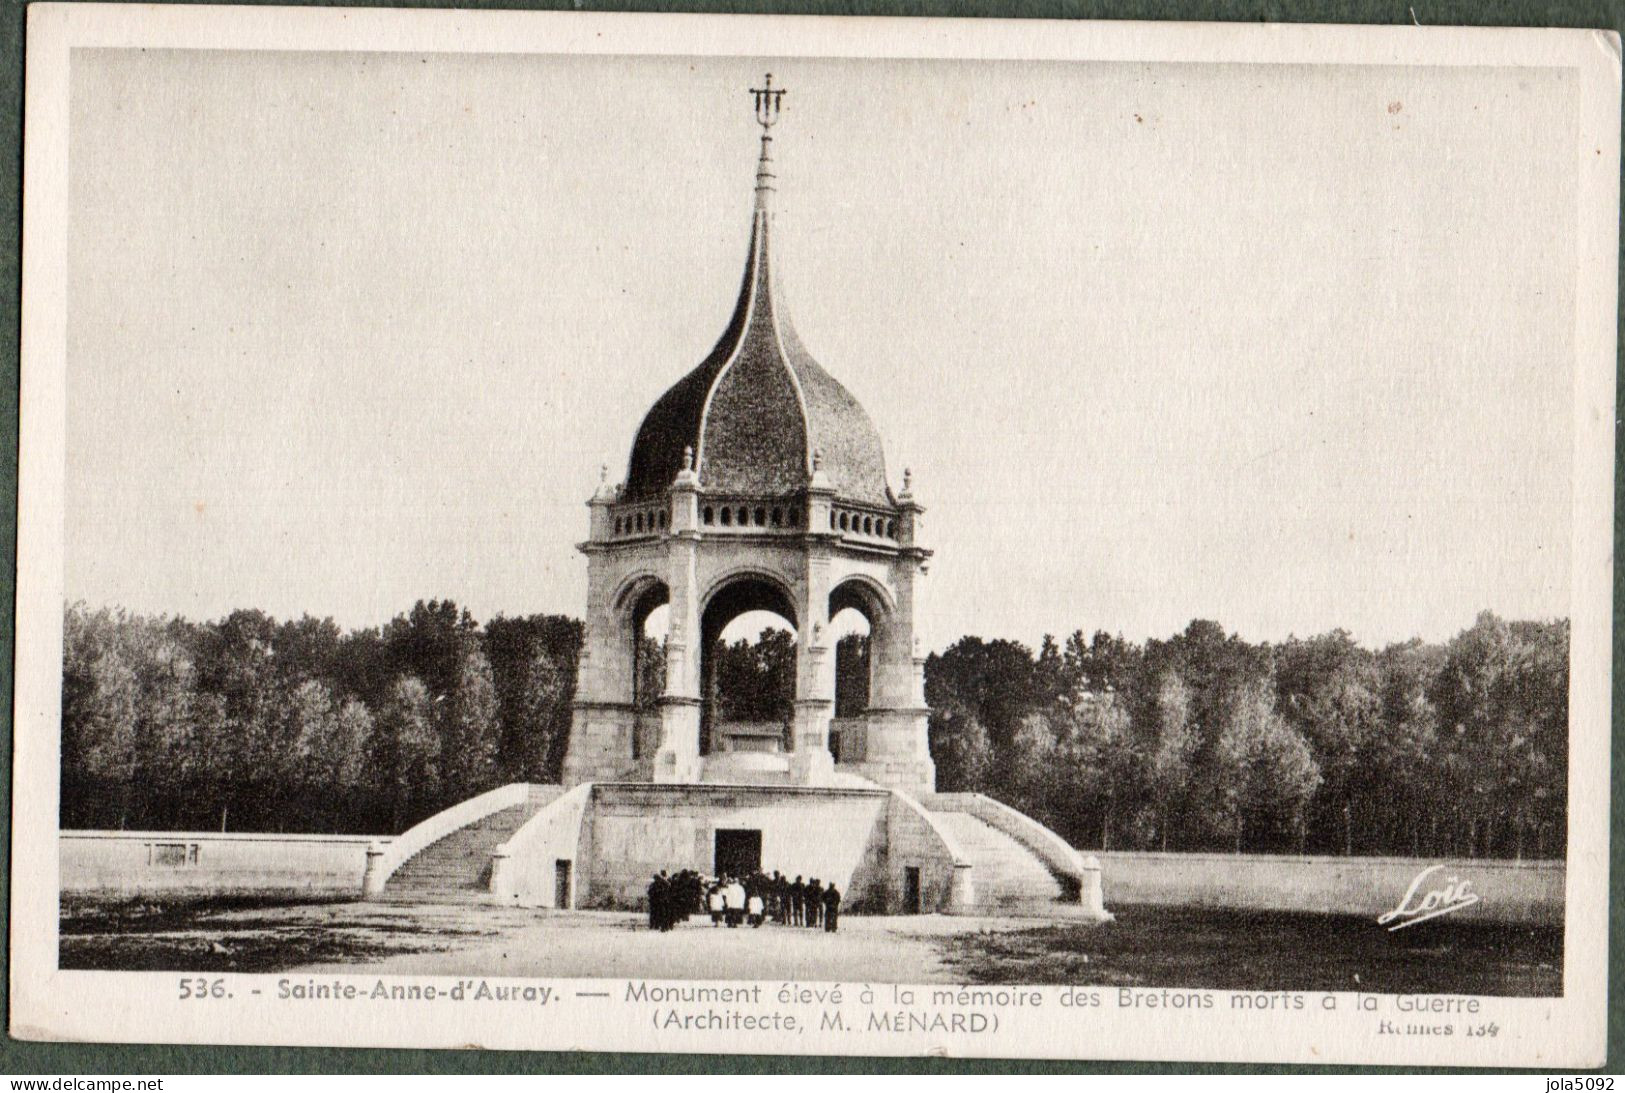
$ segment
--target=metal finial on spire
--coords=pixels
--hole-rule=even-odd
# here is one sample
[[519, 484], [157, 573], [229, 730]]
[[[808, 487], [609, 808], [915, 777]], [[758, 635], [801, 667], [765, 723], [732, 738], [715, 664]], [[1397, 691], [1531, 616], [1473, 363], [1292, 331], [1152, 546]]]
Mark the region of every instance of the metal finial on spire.
[[773, 139], [769, 131], [779, 120], [782, 98], [786, 91], [782, 88], [775, 88], [772, 83], [772, 74], [767, 73], [762, 87], [750, 89], [754, 99], [756, 121], [761, 127], [761, 149], [756, 176], [756, 192], [759, 211], [767, 207], [767, 196], [774, 189], [770, 146]]
[[749, 89], [754, 98], [756, 120], [765, 132], [775, 124], [779, 117], [784, 89], [773, 87], [771, 73], [766, 73], [763, 87]]

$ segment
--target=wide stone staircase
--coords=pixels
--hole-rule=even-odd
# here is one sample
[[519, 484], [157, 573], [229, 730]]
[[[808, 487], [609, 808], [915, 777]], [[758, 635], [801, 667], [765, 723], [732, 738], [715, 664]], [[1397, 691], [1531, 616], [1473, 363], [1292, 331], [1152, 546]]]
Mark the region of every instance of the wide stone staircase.
[[483, 902], [489, 890], [492, 852], [562, 792], [559, 786], [534, 785], [523, 804], [503, 808], [458, 829], [431, 844], [401, 865], [387, 880], [380, 898], [389, 901], [428, 903], [468, 903]]
[[1015, 839], [968, 812], [958, 811], [933, 811], [930, 818], [957, 843], [972, 867], [972, 880], [975, 891], [975, 909], [980, 913], [1022, 916], [1066, 916], [1075, 912], [1076, 902], [1066, 900], [1066, 887], [1035, 854]]

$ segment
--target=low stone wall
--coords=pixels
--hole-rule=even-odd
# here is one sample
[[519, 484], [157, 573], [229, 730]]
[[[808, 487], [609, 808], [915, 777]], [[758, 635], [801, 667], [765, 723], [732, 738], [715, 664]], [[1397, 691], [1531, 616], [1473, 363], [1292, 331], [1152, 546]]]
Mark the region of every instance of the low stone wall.
[[358, 836], [89, 831], [62, 831], [59, 843], [60, 881], [62, 893], [129, 896], [170, 893], [237, 895], [267, 895], [360, 896], [368, 846], [390, 840]]
[[[640, 907], [649, 875], [660, 868], [710, 870], [716, 828], [757, 828], [763, 832], [763, 866], [836, 880], [852, 909], [898, 908], [905, 866], [920, 868], [924, 911], [947, 910], [953, 874], [952, 862], [928, 826], [885, 793], [756, 787], [674, 787], [614, 785], [598, 787], [582, 821], [574, 866], [578, 905]], [[1139, 904], [1349, 914], [1372, 919], [1399, 906], [1419, 874], [1437, 865], [1412, 896], [1415, 903], [1430, 890], [1464, 882], [1479, 901], [1450, 915], [1465, 920], [1562, 924], [1566, 870], [1562, 861], [1518, 862], [1452, 859], [1354, 858], [1100, 851], [1106, 907]], [[131, 896], [169, 893], [237, 895], [360, 896], [368, 846], [391, 841], [358, 836], [86, 831], [66, 831], [59, 836], [61, 883], [63, 893]], [[525, 888], [542, 906], [550, 902], [554, 858], [565, 858], [567, 847], [546, 839]]]
[[974, 869], [956, 870], [956, 863], [963, 860], [963, 852], [944, 831], [940, 830], [917, 800], [901, 792], [891, 794], [887, 815], [888, 831], [888, 856], [884, 907], [894, 913], [907, 912], [906, 869], [918, 869], [920, 883], [919, 908], [922, 913], [948, 913], [975, 906]]
[[875, 790], [811, 789], [778, 786], [648, 785], [623, 783], [596, 785], [583, 823], [582, 862], [577, 865], [578, 906], [641, 908], [652, 873], [690, 868], [708, 874], [714, 869], [715, 832], [720, 829], [753, 829], [762, 832], [761, 868], [837, 883], [844, 895], [844, 906], [857, 910], [869, 904], [884, 905], [888, 883], [887, 791]]
[[565, 910], [578, 905], [577, 876], [585, 874], [583, 844], [585, 814], [590, 806], [593, 786], [589, 783], [573, 788], [547, 805], [497, 848], [493, 858], [490, 891], [495, 902], [520, 906], [554, 908], [559, 907], [559, 863], [566, 863], [568, 889]]
[[1172, 905], [1350, 914], [1373, 919], [1400, 906], [1418, 875], [1432, 868], [1416, 889], [1411, 902], [1418, 903], [1432, 890], [1465, 883], [1478, 901], [1450, 914], [1454, 917], [1484, 921], [1562, 924], [1566, 868], [1562, 861], [1513, 862], [1488, 860], [1288, 856], [1134, 852], [1099, 852], [1106, 907], [1129, 904]]

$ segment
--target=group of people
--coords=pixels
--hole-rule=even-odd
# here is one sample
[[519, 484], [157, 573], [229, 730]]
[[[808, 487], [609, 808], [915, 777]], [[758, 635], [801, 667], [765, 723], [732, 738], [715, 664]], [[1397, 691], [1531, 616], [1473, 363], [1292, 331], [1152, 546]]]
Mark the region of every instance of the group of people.
[[823, 927], [826, 932], [837, 932], [842, 895], [833, 882], [824, 885], [816, 876], [805, 881], [799, 875], [792, 881], [777, 871], [769, 875], [758, 872], [745, 876], [706, 877], [686, 868], [668, 876], [664, 869], [653, 877], [648, 887], [649, 929], [666, 932], [693, 915], [709, 914], [714, 926], [736, 928], [745, 924], [757, 929], [768, 920], [784, 926]]

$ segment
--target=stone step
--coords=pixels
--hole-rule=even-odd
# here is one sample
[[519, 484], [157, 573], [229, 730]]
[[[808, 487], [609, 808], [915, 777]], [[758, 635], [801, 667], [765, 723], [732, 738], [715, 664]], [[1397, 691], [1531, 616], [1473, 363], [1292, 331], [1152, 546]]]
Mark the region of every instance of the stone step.
[[531, 786], [524, 803], [499, 810], [452, 832], [420, 851], [395, 871], [386, 882], [382, 896], [387, 900], [474, 902], [483, 897], [489, 883], [491, 858], [495, 849], [562, 792], [559, 786]]
[[1037, 857], [1014, 839], [967, 812], [932, 812], [932, 819], [955, 840], [973, 868], [972, 877], [977, 907], [1011, 912], [1038, 911], [1048, 915], [1055, 908], [1065, 907], [1063, 885]]

